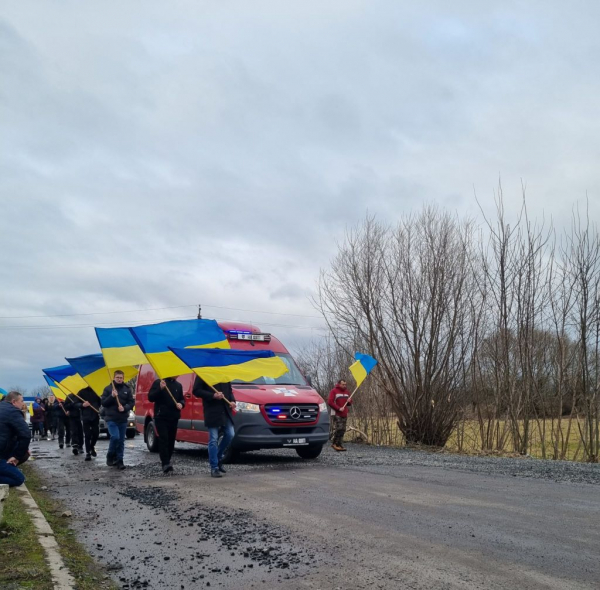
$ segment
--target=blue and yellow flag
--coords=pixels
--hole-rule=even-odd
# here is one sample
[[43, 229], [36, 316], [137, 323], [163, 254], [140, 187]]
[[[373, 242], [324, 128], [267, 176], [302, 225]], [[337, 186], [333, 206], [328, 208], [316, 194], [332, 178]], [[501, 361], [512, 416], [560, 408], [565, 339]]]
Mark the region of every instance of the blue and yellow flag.
[[129, 328], [133, 336], [157, 375], [161, 378], [172, 377], [190, 373], [190, 370], [168, 347], [181, 348], [230, 348], [224, 333], [215, 320], [194, 319], [192, 320], [180, 320]]
[[60, 389], [57, 383], [47, 375], [44, 374], [44, 378], [52, 393], [58, 400], [63, 401], [66, 399], [66, 395], [64, 391]]
[[84, 356], [72, 358], [66, 358], [67, 361], [73, 368], [94, 391], [97, 395], [101, 396], [105, 387], [111, 383], [114, 373], [117, 369], [123, 371], [126, 382], [136, 376], [138, 372], [138, 368], [133, 366], [125, 367], [117, 367], [109, 370], [106, 365], [102, 354], [94, 354]]
[[144, 354], [137, 343], [129, 328], [95, 328], [95, 330], [106, 365], [111, 369], [144, 364], [148, 362]]
[[84, 379], [75, 371], [71, 365], [62, 365], [55, 367], [42, 369], [45, 374], [56, 382], [60, 389], [69, 393], [78, 394], [79, 391], [89, 386]]
[[196, 374], [204, 380], [207, 384], [212, 385], [238, 380], [245, 381], [252, 381], [261, 377], [278, 378], [287, 372], [288, 368], [281, 358], [277, 356], [271, 351], [248, 351], [187, 348], [188, 349], [171, 348], [174, 354], [178, 357]]
[[351, 365], [349, 369], [356, 381], [356, 387], [358, 388], [367, 376], [377, 364], [377, 360], [368, 355], [356, 352], [355, 357], [356, 362]]

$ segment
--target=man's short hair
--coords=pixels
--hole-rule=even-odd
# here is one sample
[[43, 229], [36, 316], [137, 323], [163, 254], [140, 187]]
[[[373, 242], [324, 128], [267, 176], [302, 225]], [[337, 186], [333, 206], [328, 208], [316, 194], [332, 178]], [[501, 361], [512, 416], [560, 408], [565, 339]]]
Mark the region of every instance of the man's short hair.
[[124, 376], [124, 372], [120, 370], [116, 370], [114, 373], [114, 376], [119, 375], [120, 375]]
[[23, 397], [23, 394], [19, 392], [15, 391], [10, 391], [7, 395], [5, 399], [5, 401], [10, 403], [16, 401], [19, 397]]

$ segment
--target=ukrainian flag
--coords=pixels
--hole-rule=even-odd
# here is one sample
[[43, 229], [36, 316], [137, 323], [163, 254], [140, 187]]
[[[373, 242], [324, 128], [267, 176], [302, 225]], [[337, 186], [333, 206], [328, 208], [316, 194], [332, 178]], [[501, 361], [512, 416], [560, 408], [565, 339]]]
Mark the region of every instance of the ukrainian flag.
[[129, 328], [131, 333], [156, 373], [161, 378], [173, 377], [190, 373], [190, 369], [172, 352], [169, 347], [182, 348], [229, 348], [229, 344], [224, 333], [215, 320], [195, 319], [191, 320], [180, 320]]
[[277, 356], [271, 351], [248, 351], [204, 349], [189, 349], [171, 348], [173, 353], [209, 385], [237, 380], [246, 381], [252, 381], [261, 377], [278, 378], [287, 372], [288, 368], [281, 358]]
[[349, 369], [356, 381], [357, 388], [359, 387], [366, 377], [377, 364], [377, 360], [368, 355], [356, 352], [355, 357], [356, 362], [351, 365]]
[[67, 361], [73, 368], [94, 391], [97, 395], [101, 396], [105, 387], [111, 383], [114, 371], [118, 369], [124, 372], [125, 382], [136, 376], [138, 372], [138, 368], [133, 366], [125, 367], [120, 367], [109, 370], [106, 365], [102, 354], [94, 354], [84, 356], [72, 358], [66, 358]]
[[94, 328], [100, 345], [106, 366], [110, 368], [117, 368], [144, 364], [148, 362], [144, 354], [138, 345], [129, 328]]
[[44, 374], [44, 377], [52, 393], [58, 400], [63, 401], [66, 399], [66, 394], [61, 390], [56, 382], [48, 376]]
[[45, 374], [56, 382], [60, 389], [67, 392], [67, 394], [71, 393], [76, 394], [81, 390], [89, 386], [84, 379], [79, 375], [71, 365], [62, 365], [55, 367], [42, 369]]

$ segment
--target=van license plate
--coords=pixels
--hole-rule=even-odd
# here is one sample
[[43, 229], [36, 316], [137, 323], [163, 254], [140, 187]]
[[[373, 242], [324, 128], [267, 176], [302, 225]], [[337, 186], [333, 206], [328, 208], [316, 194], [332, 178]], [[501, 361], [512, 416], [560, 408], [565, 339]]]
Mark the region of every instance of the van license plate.
[[308, 443], [305, 438], [287, 438], [289, 439], [285, 439], [285, 442], [283, 446], [291, 446], [308, 445]]

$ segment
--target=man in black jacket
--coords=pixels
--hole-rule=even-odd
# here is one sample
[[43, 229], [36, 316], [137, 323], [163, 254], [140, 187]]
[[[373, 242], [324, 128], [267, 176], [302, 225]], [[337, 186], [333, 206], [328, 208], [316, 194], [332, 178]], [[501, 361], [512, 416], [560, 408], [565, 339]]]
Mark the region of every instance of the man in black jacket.
[[72, 451], [74, 455], [78, 455], [79, 453], [83, 453], [83, 429], [81, 419], [81, 414], [80, 407], [81, 403], [77, 396], [71, 393], [67, 397], [64, 403], [64, 408], [68, 413], [71, 438]]
[[64, 406], [64, 402], [58, 399], [56, 399], [53, 405], [54, 411], [54, 415], [57, 421], [58, 435], [59, 448], [62, 449], [65, 442], [69, 448], [71, 439], [70, 422], [68, 413]]
[[124, 383], [124, 373], [118, 369], [114, 374], [113, 382], [104, 389], [101, 400], [101, 403], [105, 410], [104, 416], [110, 436], [110, 440], [107, 455], [107, 465], [116, 467], [119, 469], [125, 469], [124, 461], [124, 444], [127, 426], [128, 415], [134, 404], [134, 398], [130, 387]]
[[29, 427], [25, 421], [22, 410], [23, 404], [23, 397], [20, 393], [11, 391], [0, 404], [0, 484], [7, 484], [12, 487], [19, 486], [24, 483], [25, 477], [17, 467], [18, 464], [24, 462], [29, 456], [29, 445], [31, 437]]
[[[212, 477], [222, 477], [222, 473], [226, 473], [222, 463], [224, 453], [234, 437], [233, 414], [235, 407], [235, 401], [230, 383], [217, 384], [213, 389], [200, 378], [196, 376], [193, 389], [193, 395], [202, 399], [204, 411], [204, 423], [209, 432], [209, 443], [208, 447], [210, 468]], [[219, 445], [218, 441], [219, 433], [223, 435]]]
[[157, 378], [153, 383], [148, 394], [148, 400], [154, 403], [154, 422], [158, 436], [159, 451], [163, 472], [168, 473], [173, 471], [171, 460], [174, 448], [178, 422], [181, 414], [181, 410], [185, 405], [182, 386], [174, 376], [163, 380]]
[[81, 417], [86, 454], [85, 461], [91, 461], [91, 458], [97, 456], [95, 446], [99, 436], [99, 411], [101, 403], [100, 398], [90, 386], [79, 391], [78, 396], [79, 397], [77, 405], [81, 413]]

